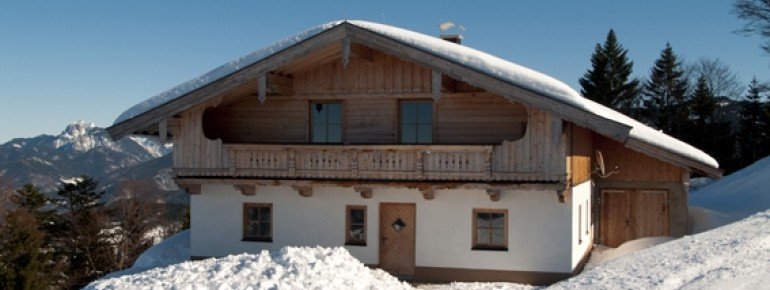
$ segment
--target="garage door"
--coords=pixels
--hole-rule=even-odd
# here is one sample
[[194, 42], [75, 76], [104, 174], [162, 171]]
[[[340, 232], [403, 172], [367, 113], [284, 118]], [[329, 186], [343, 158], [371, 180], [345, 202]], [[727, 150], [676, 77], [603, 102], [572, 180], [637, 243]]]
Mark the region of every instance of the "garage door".
[[668, 191], [662, 190], [621, 189], [602, 189], [600, 224], [600, 237], [602, 244], [612, 247], [616, 247], [627, 241], [645, 237], [669, 235]]

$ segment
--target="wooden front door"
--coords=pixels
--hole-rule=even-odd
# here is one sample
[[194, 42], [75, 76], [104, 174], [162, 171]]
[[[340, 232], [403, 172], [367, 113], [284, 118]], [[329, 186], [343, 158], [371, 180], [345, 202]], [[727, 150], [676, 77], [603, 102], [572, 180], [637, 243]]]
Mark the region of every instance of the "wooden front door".
[[669, 216], [667, 203], [668, 193], [664, 190], [607, 189], [602, 191], [602, 202], [600, 220], [600, 234], [602, 244], [612, 247], [616, 247], [627, 241], [644, 237], [665, 236], [669, 234]]
[[380, 206], [380, 260], [379, 267], [388, 272], [397, 276], [408, 277], [414, 274], [415, 262], [415, 211], [415, 204], [403, 203], [382, 203]]

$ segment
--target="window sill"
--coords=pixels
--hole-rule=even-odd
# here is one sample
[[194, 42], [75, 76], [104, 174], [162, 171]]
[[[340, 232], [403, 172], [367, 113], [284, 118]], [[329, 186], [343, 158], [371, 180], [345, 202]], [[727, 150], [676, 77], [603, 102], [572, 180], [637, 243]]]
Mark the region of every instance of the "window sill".
[[247, 242], [258, 242], [271, 243], [273, 242], [272, 238], [255, 238], [245, 237], [240, 241]]
[[479, 246], [475, 247], [471, 247], [473, 248], [470, 250], [477, 251], [499, 251], [503, 252], [504, 251], [508, 251], [508, 248], [506, 247], [484, 247]]
[[343, 245], [348, 246], [358, 246], [365, 247], [368, 245], [364, 242], [347, 242]]

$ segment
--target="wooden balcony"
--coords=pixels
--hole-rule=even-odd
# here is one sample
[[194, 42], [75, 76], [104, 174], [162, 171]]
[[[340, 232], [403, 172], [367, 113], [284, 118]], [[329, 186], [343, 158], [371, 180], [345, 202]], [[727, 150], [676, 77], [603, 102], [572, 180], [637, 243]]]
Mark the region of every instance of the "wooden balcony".
[[513, 172], [506, 165], [508, 156], [499, 156], [503, 150], [496, 145], [308, 145], [222, 144], [222, 168], [174, 168], [178, 177], [206, 177], [272, 179], [320, 179], [365, 180], [418, 181], [513, 182], [528, 181], [551, 182], [563, 181], [566, 174], [555, 172]]

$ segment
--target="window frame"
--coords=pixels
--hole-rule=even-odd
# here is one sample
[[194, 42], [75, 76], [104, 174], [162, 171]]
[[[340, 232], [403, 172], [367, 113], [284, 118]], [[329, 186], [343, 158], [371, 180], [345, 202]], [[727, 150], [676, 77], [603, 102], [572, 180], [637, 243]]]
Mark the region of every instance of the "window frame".
[[[345, 246], [367, 246], [368, 232], [368, 225], [367, 227], [368, 219], [368, 211], [366, 205], [346, 205], [345, 214]], [[364, 229], [364, 240], [353, 240], [350, 234], [352, 224], [354, 225], [351, 220], [351, 210], [363, 210], [363, 216], [364, 220], [362, 225]]]
[[[508, 213], [508, 209], [473, 208], [472, 213], [472, 250], [502, 251], [508, 251], [508, 220], [509, 216]], [[499, 245], [478, 243], [478, 239], [477, 234], [478, 230], [477, 217], [479, 213], [496, 214], [503, 214], [503, 244]], [[491, 231], [490, 233], [490, 241], [491, 239]], [[495, 229], [494, 227], [489, 229]]]
[[[345, 142], [345, 105], [343, 101], [339, 100], [327, 100], [317, 101], [309, 100], [308, 103], [308, 110], [307, 112], [308, 124], [307, 128], [308, 132], [308, 143], [317, 144], [341, 144]], [[313, 109], [316, 104], [328, 105], [331, 104], [338, 104], [340, 107], [340, 142], [328, 142], [329, 131], [328, 112], [326, 119], [326, 141], [322, 142], [317, 142], [313, 141], [314, 134]]]
[[[437, 144], [436, 139], [436, 102], [431, 99], [401, 99], [398, 101], [397, 116], [397, 144], [408, 144], [412, 145], [423, 144]], [[419, 121], [416, 121], [415, 126], [415, 142], [407, 142], [409, 143], [403, 141], [403, 124], [402, 117], [404, 116], [402, 107], [404, 103], [427, 103], [431, 105], [431, 116], [430, 120], [431, 130], [431, 141], [426, 143], [421, 143], [416, 140], [419, 135]], [[419, 113], [417, 117], [419, 120]]]
[[[242, 241], [257, 242], [273, 242], [273, 222], [274, 218], [273, 203], [243, 203], [243, 213], [242, 236]], [[269, 223], [270, 227], [269, 236], [264, 237], [254, 236], [249, 236], [247, 227], [249, 222], [248, 215], [248, 211], [252, 208], [270, 208], [270, 216]], [[256, 222], [262, 222], [264, 221], [258, 220]]]

